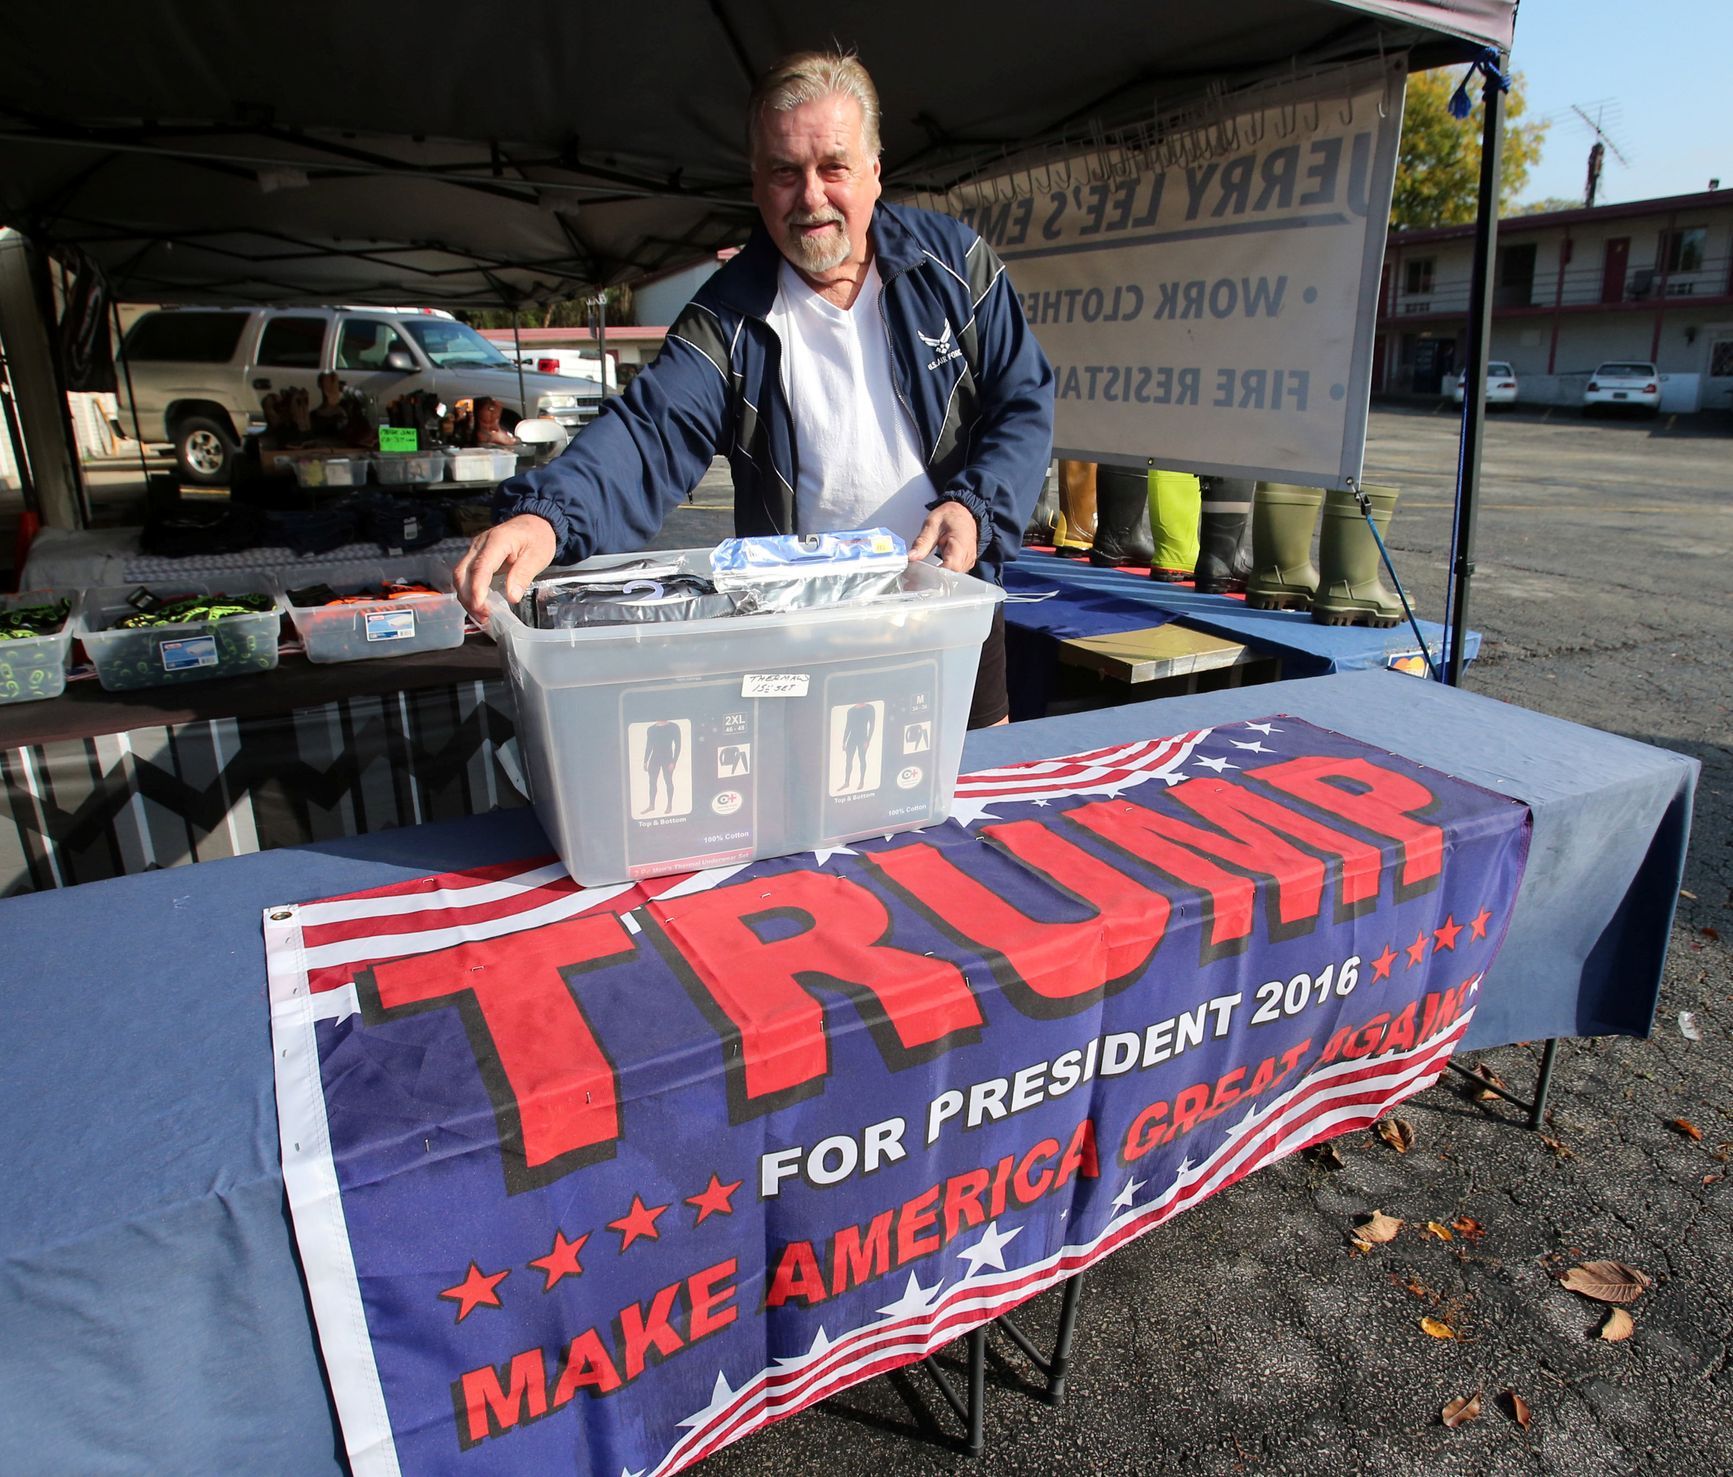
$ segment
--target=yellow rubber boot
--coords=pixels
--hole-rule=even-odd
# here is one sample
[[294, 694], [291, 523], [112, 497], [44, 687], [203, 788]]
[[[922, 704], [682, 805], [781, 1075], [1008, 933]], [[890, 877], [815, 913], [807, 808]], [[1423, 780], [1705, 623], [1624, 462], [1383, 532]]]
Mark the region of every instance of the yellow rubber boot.
[[1151, 566], [1151, 578], [1162, 582], [1178, 582], [1190, 579], [1195, 569], [1199, 550], [1198, 532], [1201, 506], [1200, 480], [1194, 475], [1156, 469], [1149, 472], [1147, 482], [1154, 550]]

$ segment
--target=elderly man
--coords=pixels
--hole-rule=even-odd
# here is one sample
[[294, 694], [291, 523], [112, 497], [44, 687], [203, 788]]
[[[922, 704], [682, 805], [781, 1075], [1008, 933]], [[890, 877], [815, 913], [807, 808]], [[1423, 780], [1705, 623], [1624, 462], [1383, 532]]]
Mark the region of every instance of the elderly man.
[[[1054, 378], [996, 256], [974, 233], [949, 217], [881, 202], [878, 96], [864, 67], [849, 55], [804, 52], [776, 64], [753, 90], [747, 126], [754, 200], [763, 218], [745, 249], [704, 285], [675, 323], [657, 360], [554, 463], [504, 482], [495, 497], [497, 522], [456, 566], [457, 592], [479, 614], [496, 574], [514, 601], [547, 564], [642, 547], [719, 454], [731, 461], [737, 534], [750, 535], [887, 527], [907, 540], [912, 559], [936, 552], [945, 567], [997, 580], [1039, 495], [1050, 455]], [[984, 727], [1007, 717], [1002, 614], [984, 647], [969, 724]]]

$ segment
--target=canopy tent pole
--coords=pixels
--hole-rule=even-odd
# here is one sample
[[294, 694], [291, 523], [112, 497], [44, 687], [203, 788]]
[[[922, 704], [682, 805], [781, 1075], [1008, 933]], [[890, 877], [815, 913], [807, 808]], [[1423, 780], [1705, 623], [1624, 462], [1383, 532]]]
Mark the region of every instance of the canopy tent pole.
[[519, 327], [519, 314], [515, 305], [512, 309], [512, 327], [514, 350], [514, 358], [516, 366], [519, 394], [519, 401], [525, 415], [529, 415], [529, 408], [524, 381], [523, 358], [521, 348], [521, 339]]
[[1485, 375], [1489, 356], [1502, 137], [1503, 94], [1508, 83], [1503, 71], [1504, 54], [1491, 50], [1479, 65], [1486, 78], [1482, 94], [1484, 112], [1482, 148], [1474, 243], [1463, 410], [1450, 564], [1447, 581], [1446, 649], [1441, 678], [1447, 685], [1459, 686], [1465, 662], [1469, 584], [1474, 570], [1474, 541], [1485, 416]]

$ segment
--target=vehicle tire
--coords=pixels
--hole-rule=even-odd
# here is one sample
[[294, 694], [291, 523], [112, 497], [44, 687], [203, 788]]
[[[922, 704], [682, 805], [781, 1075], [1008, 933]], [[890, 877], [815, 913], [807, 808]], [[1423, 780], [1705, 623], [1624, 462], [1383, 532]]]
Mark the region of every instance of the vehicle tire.
[[238, 448], [231, 429], [215, 419], [204, 416], [189, 416], [178, 422], [174, 432], [174, 448], [179, 473], [184, 481], [203, 486], [227, 484]]

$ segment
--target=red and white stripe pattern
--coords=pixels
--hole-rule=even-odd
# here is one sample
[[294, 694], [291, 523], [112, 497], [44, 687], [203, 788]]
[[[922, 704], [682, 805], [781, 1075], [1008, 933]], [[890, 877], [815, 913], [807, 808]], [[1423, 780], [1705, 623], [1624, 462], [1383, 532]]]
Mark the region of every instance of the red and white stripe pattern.
[[960, 777], [956, 792], [959, 800], [1028, 800], [1125, 787], [1177, 771], [1214, 730], [1203, 729], [1165, 738], [1130, 742], [1057, 758], [979, 771]]
[[[603, 887], [581, 888], [556, 859], [540, 858], [422, 879], [296, 907], [301, 956], [310, 995], [343, 994], [318, 1007], [320, 1015], [345, 1016], [355, 1009], [350, 987], [358, 970], [380, 961], [498, 937], [570, 918], [606, 903], [623, 914], [666, 892], [699, 890], [740, 872], [740, 865]], [[990, 800], [1032, 800], [1085, 792], [1111, 792], [1177, 771], [1211, 731], [1201, 730], [1168, 738], [1137, 741], [1043, 761], [981, 771], [958, 780], [959, 810], [979, 811]], [[959, 813], [964, 824], [975, 816]]]
[[[1027, 1265], [967, 1278], [941, 1295], [935, 1285], [930, 1306], [906, 1314], [899, 1312], [833, 1342], [822, 1340], [806, 1358], [780, 1361], [735, 1392], [719, 1381], [711, 1406], [682, 1423], [693, 1427], [647, 1475], [670, 1477], [723, 1446], [866, 1379], [917, 1360], [1087, 1268], [1115, 1250], [1257, 1170], [1326, 1139], [1370, 1126], [1394, 1106], [1437, 1082], [1473, 1018], [1469, 1007], [1448, 1028], [1409, 1050], [1371, 1061], [1343, 1061], [1315, 1071], [1260, 1111], [1249, 1113], [1204, 1163], [1182, 1162], [1177, 1177], [1154, 1201], [1121, 1211], [1091, 1240]], [[1471, 998], [1480, 984], [1476, 975], [1466, 993]], [[916, 1283], [904, 1300], [915, 1301]]]

